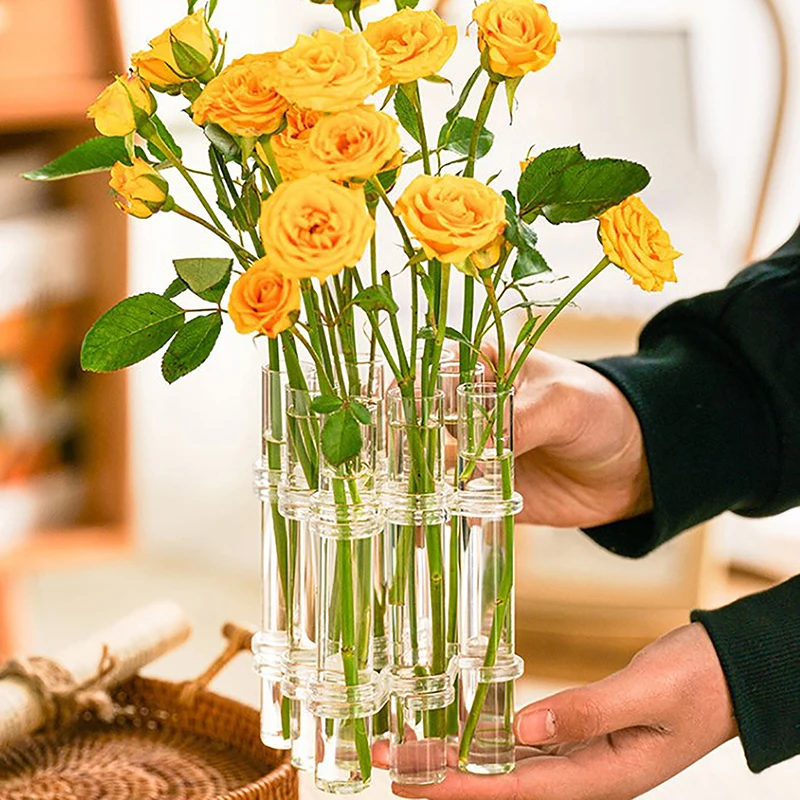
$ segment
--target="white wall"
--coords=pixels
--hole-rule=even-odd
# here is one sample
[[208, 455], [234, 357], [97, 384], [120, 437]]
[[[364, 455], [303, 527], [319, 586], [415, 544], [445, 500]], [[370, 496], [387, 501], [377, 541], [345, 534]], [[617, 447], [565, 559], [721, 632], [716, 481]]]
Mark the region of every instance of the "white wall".
[[[258, 547], [258, 513], [250, 488], [250, 465], [258, 450], [258, 359], [250, 341], [227, 330], [208, 364], [170, 388], [162, 381], [157, 360], [132, 368], [133, 469], [139, 539], [142, 547], [256, 570]], [[744, 244], [764, 149], [774, 87], [774, 50], [757, 0], [706, 0], [702, 4], [673, 0], [549, 0], [552, 15], [564, 25], [564, 48], [570, 48], [569, 32], [610, 27], [671, 29], [692, 26], [694, 91], [697, 165], [717, 172], [719, 209], [708, 208], [709, 217], [719, 217], [720, 233], [734, 250]], [[306, 0], [220, 0], [215, 24], [230, 32], [229, 51], [232, 55], [280, 48], [291, 43], [294, 31], [334, 18], [332, 10], [314, 6]], [[184, 221], [165, 214], [146, 222], [132, 222], [131, 291], [160, 290], [171, 281], [171, 257], [207, 254], [222, 255], [225, 250]], [[796, 85], [779, 171], [760, 247], [766, 252], [793, 231], [800, 216], [800, 104]], [[143, 48], [145, 41], [185, 13], [184, 0], [118, 0], [128, 50]], [[652, 124], [638, 135], [645, 150], [661, 139], [669, 121], [660, 120], [658, 97], [643, 97], [641, 114]], [[575, 94], [561, 92], [534, 113], [548, 114], [548, 130], [556, 131], [558, 120], [568, 121]], [[796, 51], [800, 54], [800, 5], [792, 0], [781, 1]], [[195, 164], [203, 163], [201, 141], [187, 156]], [[598, 96], [593, 112], [600, 121], [608, 105]], [[468, 0], [453, 0], [450, 6], [472, 7]], [[189, 132], [190, 124], [164, 112]], [[735, 271], [735, 258], [727, 259], [726, 271]], [[669, 140], [662, 155], [669, 164]], [[652, 86], [659, 84], [659, 76], [653, 73]], [[603, 71], [603, 62], [592, 66]]]

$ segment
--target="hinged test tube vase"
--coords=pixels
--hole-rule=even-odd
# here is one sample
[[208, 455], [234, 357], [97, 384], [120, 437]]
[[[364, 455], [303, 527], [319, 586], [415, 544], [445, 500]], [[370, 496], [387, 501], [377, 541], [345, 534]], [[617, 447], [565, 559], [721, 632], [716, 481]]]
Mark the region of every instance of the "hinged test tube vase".
[[254, 636], [252, 645], [256, 668], [261, 680], [261, 737], [264, 744], [275, 749], [288, 749], [291, 745], [289, 701], [282, 697], [281, 686], [283, 660], [288, 647], [291, 611], [291, 585], [289, 555], [289, 534], [286, 520], [279, 510], [278, 488], [281, 478], [286, 438], [286, 432], [283, 406], [284, 376], [278, 371], [263, 367], [262, 374], [261, 454], [254, 468], [254, 487], [260, 499], [261, 511], [261, 630]]
[[487, 383], [462, 385], [459, 389], [458, 456], [458, 485], [454, 501], [454, 513], [460, 520], [459, 544], [460, 558], [459, 590], [459, 696], [461, 721], [458, 760], [460, 769], [479, 774], [497, 774], [511, 771], [514, 766], [514, 682], [522, 673], [523, 663], [514, 650], [514, 517], [522, 509], [522, 499], [514, 491], [513, 420], [513, 388], [505, 389]]
[[442, 781], [446, 775], [447, 708], [454, 700], [455, 651], [448, 645], [447, 626], [448, 563], [445, 533], [449, 517], [444, 478], [444, 395], [440, 389], [427, 396], [394, 388], [388, 394], [388, 472], [382, 496], [387, 520], [389, 564], [388, 600], [391, 622], [390, 676], [392, 724], [389, 752], [390, 778], [401, 783], [430, 784]]
[[317, 576], [318, 548], [311, 530], [312, 498], [319, 485], [319, 448], [320, 426], [318, 417], [310, 408], [316, 393], [316, 380], [313, 375], [306, 377], [306, 388], [285, 387], [286, 441], [283, 470], [279, 492], [280, 512], [286, 521], [290, 580], [289, 643], [282, 662], [282, 690], [290, 716], [290, 734], [293, 765], [298, 769], [313, 770], [316, 747], [316, 724], [309, 708], [309, 691], [316, 667]]
[[310, 689], [310, 708], [317, 719], [316, 732], [315, 785], [322, 790], [338, 794], [359, 792], [371, 783], [374, 725], [387, 701], [387, 684], [385, 668], [385, 612], [382, 602], [384, 578], [384, 518], [377, 495], [383, 423], [381, 400], [373, 397], [350, 397], [341, 409], [320, 419], [323, 437], [343, 424], [341, 412], [357, 421], [361, 442], [359, 453], [343, 460], [332, 458], [332, 451], [322, 447], [319, 489], [313, 500], [312, 532], [318, 552], [317, 659], [315, 676]]

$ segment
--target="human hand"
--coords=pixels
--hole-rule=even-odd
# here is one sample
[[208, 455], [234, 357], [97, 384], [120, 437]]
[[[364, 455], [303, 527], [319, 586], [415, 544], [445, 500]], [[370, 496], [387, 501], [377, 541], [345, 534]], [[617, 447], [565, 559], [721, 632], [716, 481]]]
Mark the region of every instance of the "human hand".
[[[589, 527], [636, 516], [652, 509], [652, 499], [649, 474], [640, 426], [634, 411], [620, 390], [601, 374], [584, 365], [541, 352], [534, 352], [527, 359], [516, 381], [515, 416], [516, 488], [525, 498], [525, 507], [517, 521], [559, 527]], [[491, 366], [497, 359], [491, 347], [484, 347], [484, 354]]]
[[629, 800], [662, 783], [737, 734], [729, 692], [714, 648], [703, 626], [697, 623], [675, 630], [640, 651], [626, 668], [596, 683], [562, 692], [520, 710], [514, 724], [518, 741], [527, 747], [517, 747], [517, 768], [507, 775], [490, 777], [472, 775], [451, 769], [444, 783], [434, 786], [393, 785], [393, 791], [400, 797], [445, 800]]

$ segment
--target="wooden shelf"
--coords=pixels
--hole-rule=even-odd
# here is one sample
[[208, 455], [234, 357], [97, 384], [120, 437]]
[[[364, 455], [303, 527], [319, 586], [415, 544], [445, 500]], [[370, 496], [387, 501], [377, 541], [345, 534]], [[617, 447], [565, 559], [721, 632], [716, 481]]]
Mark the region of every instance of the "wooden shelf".
[[[127, 222], [108, 199], [107, 175], [99, 174], [51, 185], [44, 199], [47, 207], [72, 212], [83, 228], [83, 247], [80, 256], [86, 268], [88, 293], [70, 308], [64, 343], [70, 353], [60, 363], [47, 391], [67, 391], [76, 398], [78, 421], [64, 461], [78, 468], [85, 484], [85, 503], [74, 525], [58, 529], [32, 531], [19, 545], [0, 554], [0, 658], [16, 648], [19, 629], [25, 615], [17, 585], [30, 572], [96, 562], [126, 553], [132, 545], [130, 504], [127, 387], [126, 375], [77, 375], [78, 350], [82, 337], [93, 321], [127, 294]], [[114, 0], [18, 0], [0, 35], [0, 153], [32, 145], [48, 161], [97, 134], [85, 111], [111, 79], [125, 70]], [[31, 350], [5, 354], [23, 370], [31, 368], [30, 356], [37, 351], [35, 338]]]
[[87, 108], [110, 81], [91, 78], [76, 79], [63, 82], [57, 79], [38, 78], [24, 81], [0, 80], [0, 133], [14, 133], [42, 129], [60, 128], [85, 123]]

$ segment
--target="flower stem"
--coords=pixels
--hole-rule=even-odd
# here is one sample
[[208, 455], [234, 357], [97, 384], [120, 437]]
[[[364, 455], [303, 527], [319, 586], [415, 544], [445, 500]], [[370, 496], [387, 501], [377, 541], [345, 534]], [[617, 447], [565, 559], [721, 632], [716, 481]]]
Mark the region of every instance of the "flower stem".
[[611, 263], [606, 256], [554, 307], [542, 323], [538, 326], [521, 351], [516, 361], [511, 368], [508, 374], [506, 383], [510, 386], [514, 382], [526, 360], [543, 334], [556, 318], [589, 283], [593, 280]]
[[480, 138], [480, 135], [484, 127], [489, 115], [499, 83], [495, 80], [490, 78], [480, 102], [478, 112], [472, 132], [469, 148], [467, 162], [464, 172], [464, 177], [474, 177], [475, 165]]
[[[175, 205], [172, 209], [173, 212], [200, 225], [214, 234], [227, 243], [236, 254], [238, 259], [245, 258], [248, 264], [255, 261], [256, 257], [218, 228], [213, 225], [206, 220], [179, 206]], [[246, 267], [247, 263], [242, 265]]]

